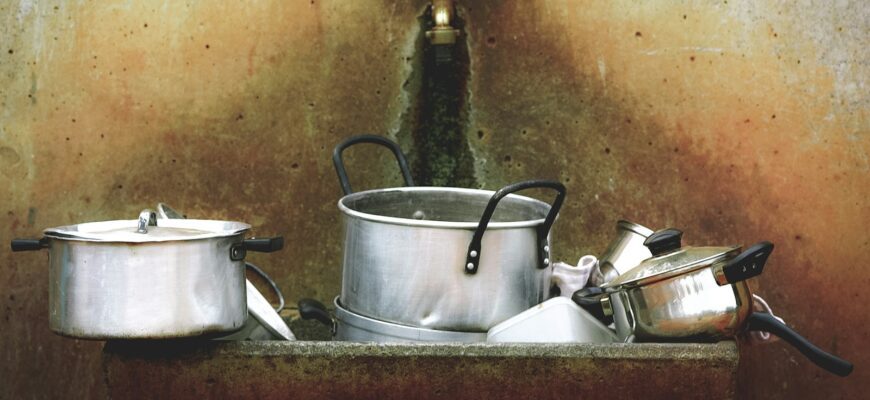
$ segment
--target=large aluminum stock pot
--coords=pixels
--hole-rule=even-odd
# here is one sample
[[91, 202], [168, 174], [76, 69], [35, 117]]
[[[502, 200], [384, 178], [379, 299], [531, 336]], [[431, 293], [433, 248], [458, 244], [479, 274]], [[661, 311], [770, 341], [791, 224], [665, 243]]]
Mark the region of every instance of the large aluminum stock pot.
[[[395, 143], [378, 136], [365, 135], [351, 138], [336, 147], [333, 158], [345, 195], [337, 204], [344, 217], [345, 233], [341, 303], [348, 311], [383, 321], [432, 329], [471, 332], [483, 332], [502, 321], [545, 300], [549, 289], [550, 261], [549, 232], [565, 196], [564, 185], [550, 181], [528, 181], [510, 185], [497, 191], [434, 187], [414, 187], [402, 152]], [[374, 143], [389, 147], [397, 158], [408, 187], [374, 190], [352, 193], [341, 157], [343, 149], [357, 143]], [[556, 190], [558, 194], [552, 206], [540, 201], [510, 193], [529, 188], [546, 188]]]
[[154, 211], [144, 210], [138, 220], [124, 220], [96, 222], [45, 229], [43, 238], [36, 240], [18, 239], [12, 241], [12, 251], [49, 249], [49, 288], [50, 330], [65, 336], [92, 339], [146, 339], [183, 337], [223, 333], [238, 330], [244, 325], [247, 315], [244, 259], [247, 251], [271, 252], [280, 249], [284, 243], [282, 238], [244, 240], [244, 234], [252, 227], [241, 222], [180, 219], [156, 219]]

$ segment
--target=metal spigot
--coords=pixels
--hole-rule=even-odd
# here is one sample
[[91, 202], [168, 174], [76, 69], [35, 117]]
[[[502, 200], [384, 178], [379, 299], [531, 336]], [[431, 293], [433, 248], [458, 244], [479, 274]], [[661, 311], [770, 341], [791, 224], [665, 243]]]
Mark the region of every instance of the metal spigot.
[[456, 41], [460, 31], [451, 25], [451, 21], [454, 13], [454, 9], [452, 0], [432, 0], [431, 10], [435, 25], [432, 30], [426, 31], [426, 36], [435, 49], [436, 63], [449, 62], [452, 58], [452, 46]]

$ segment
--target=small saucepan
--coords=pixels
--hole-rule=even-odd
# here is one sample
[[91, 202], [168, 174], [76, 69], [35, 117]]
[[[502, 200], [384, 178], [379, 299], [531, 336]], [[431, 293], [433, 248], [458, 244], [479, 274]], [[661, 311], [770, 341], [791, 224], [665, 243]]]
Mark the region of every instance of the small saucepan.
[[778, 336], [796, 348], [810, 360], [820, 367], [839, 376], [848, 376], [853, 368], [852, 364], [818, 348], [770, 314], [753, 312], [752, 295], [746, 280], [760, 274], [774, 246], [769, 242], [758, 243], [741, 252], [740, 246], [720, 247], [681, 247], [681, 230], [665, 229], [649, 236], [644, 243], [653, 255], [634, 268], [598, 288], [588, 288], [575, 292], [573, 300], [594, 314], [613, 319], [619, 337], [624, 341], [715, 340], [734, 336], [747, 331], [765, 331]]

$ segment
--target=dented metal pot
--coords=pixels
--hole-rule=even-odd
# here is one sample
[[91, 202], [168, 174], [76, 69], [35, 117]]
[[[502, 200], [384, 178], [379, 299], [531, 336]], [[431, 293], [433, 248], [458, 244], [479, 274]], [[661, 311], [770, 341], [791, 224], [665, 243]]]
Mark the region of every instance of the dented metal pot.
[[[341, 304], [351, 312], [383, 321], [428, 329], [484, 332], [493, 326], [545, 300], [549, 290], [550, 260], [549, 232], [565, 196], [565, 188], [561, 183], [550, 181], [527, 181], [507, 186], [495, 192], [483, 190], [436, 187], [414, 187], [402, 152], [396, 144], [382, 137], [365, 135], [351, 138], [336, 147], [333, 158], [345, 195], [337, 204], [344, 218], [345, 233]], [[388, 147], [397, 157], [408, 187], [352, 192], [341, 157], [343, 149], [358, 143], [373, 143]], [[552, 205], [527, 197], [510, 194], [528, 188], [552, 189], [558, 193]]]
[[61, 335], [89, 339], [140, 339], [173, 338], [225, 333], [241, 329], [247, 316], [245, 293], [244, 259], [247, 251], [272, 252], [283, 247], [283, 238], [245, 239], [244, 234], [252, 227], [241, 222], [179, 219], [157, 219], [154, 212], [145, 209], [138, 220], [124, 220], [96, 222], [46, 229], [41, 240], [16, 239], [11, 242], [13, 251], [49, 249], [49, 289], [50, 329]]

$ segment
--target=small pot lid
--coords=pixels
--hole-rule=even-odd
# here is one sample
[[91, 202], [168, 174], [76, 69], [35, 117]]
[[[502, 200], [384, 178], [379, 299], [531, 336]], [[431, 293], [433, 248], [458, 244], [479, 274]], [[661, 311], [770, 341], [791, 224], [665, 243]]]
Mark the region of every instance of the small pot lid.
[[654, 233], [648, 237], [644, 244], [654, 256], [645, 260], [635, 267], [602, 286], [607, 292], [613, 292], [628, 288], [641, 286], [697, 270], [711, 265], [719, 261], [729, 259], [737, 255], [741, 246], [713, 247], [697, 247], [687, 246], [681, 247], [681, 240], [682, 232], [676, 229], [665, 229]]
[[117, 220], [86, 223], [50, 228], [43, 231], [45, 236], [59, 239], [104, 242], [141, 243], [192, 240], [231, 236], [250, 230], [251, 226], [245, 223], [230, 221], [183, 219], [157, 219], [155, 213], [150, 210], [143, 210], [138, 220]]

